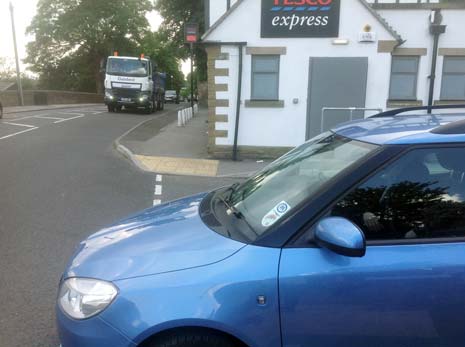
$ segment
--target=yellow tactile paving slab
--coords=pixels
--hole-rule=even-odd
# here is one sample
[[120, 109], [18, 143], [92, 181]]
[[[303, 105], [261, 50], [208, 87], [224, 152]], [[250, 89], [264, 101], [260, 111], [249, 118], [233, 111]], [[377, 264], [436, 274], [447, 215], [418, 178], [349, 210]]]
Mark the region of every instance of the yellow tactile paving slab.
[[219, 162], [216, 160], [194, 159], [187, 158], [167, 157], [160, 157], [150, 156], [136, 155], [136, 159], [148, 170], [154, 172], [162, 174], [189, 175], [196, 176], [214, 177], [217, 175]]

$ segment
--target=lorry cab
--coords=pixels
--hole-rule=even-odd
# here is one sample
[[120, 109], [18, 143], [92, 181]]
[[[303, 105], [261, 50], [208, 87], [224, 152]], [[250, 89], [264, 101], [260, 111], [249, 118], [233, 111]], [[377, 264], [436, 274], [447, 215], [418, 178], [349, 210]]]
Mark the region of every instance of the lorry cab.
[[164, 108], [164, 87], [166, 75], [155, 71], [155, 65], [150, 59], [143, 56], [136, 57], [110, 56], [107, 60], [105, 72], [105, 102], [109, 112], [119, 111], [124, 107], [128, 109], [143, 109], [147, 114]]

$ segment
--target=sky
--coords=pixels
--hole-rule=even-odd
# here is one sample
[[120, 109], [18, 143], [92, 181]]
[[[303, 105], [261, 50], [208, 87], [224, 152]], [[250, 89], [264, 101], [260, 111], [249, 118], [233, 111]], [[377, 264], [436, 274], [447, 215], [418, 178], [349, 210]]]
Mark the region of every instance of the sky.
[[[26, 44], [33, 39], [25, 34], [26, 30], [36, 12], [36, 7], [38, 0], [12, 0], [14, 7], [16, 32], [18, 49], [18, 53], [20, 60], [24, 59], [26, 56]], [[0, 0], [0, 57], [5, 57], [14, 64], [14, 49], [8, 0]], [[152, 12], [147, 17], [151, 25], [152, 30], [156, 30], [163, 20], [157, 12]], [[188, 62], [183, 62], [182, 69], [186, 75], [189, 64]], [[22, 64], [21, 70], [25, 70], [26, 65]]]

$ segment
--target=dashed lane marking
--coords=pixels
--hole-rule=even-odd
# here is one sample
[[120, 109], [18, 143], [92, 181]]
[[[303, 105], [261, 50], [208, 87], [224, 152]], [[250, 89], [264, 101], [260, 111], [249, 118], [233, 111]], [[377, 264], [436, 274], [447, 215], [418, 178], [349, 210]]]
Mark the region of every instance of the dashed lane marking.
[[154, 193], [153, 206], [161, 205], [162, 201], [160, 198], [161, 198], [163, 189], [161, 184], [162, 180], [162, 175], [158, 174], [155, 177], [155, 184]]

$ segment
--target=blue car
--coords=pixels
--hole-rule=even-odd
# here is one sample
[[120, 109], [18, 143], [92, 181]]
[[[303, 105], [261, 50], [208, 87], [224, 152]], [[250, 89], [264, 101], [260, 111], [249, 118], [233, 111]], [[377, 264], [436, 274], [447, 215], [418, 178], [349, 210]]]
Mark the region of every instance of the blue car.
[[61, 280], [56, 308], [59, 335], [63, 347], [292, 347], [429, 346], [433, 347], [465, 346], [465, 113], [437, 114], [432, 106], [426, 115], [417, 108], [389, 111], [367, 119], [346, 123], [313, 139], [285, 155], [243, 183], [161, 205], [102, 230], [83, 241], [70, 261]]

